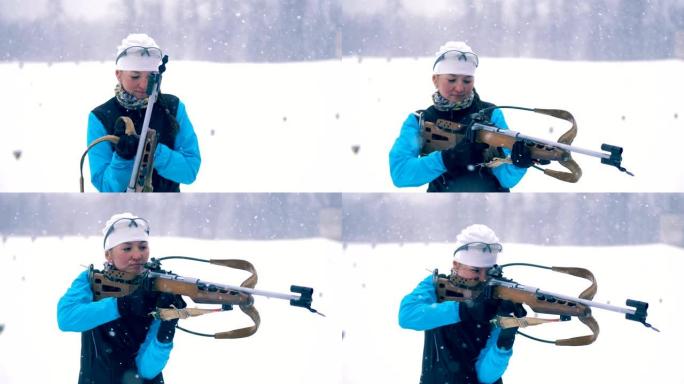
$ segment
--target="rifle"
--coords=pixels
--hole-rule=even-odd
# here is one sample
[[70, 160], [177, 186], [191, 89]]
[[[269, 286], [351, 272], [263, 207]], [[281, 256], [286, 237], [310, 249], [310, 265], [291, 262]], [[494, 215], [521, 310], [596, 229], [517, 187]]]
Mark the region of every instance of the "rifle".
[[[153, 108], [159, 94], [162, 74], [166, 69], [166, 64], [168, 61], [168, 56], [164, 54], [158, 73], [150, 73], [146, 91], [149, 96], [140, 136], [129, 183], [126, 192], [153, 192], [152, 182], [154, 155], [156, 148], [158, 136], [156, 130], [149, 128]], [[80, 161], [80, 192], [84, 193], [83, 163], [88, 152], [96, 145], [102, 142], [111, 142], [114, 146], [118, 143], [119, 137], [112, 135], [105, 135], [95, 140], [89, 144], [86, 150], [82, 155]], [[129, 117], [121, 116], [116, 121], [116, 126], [123, 124], [125, 127], [125, 135], [137, 135], [133, 122]]]
[[[518, 331], [522, 335], [531, 339], [560, 346], [574, 346], [589, 345], [597, 339], [599, 332], [598, 322], [594, 319], [591, 311], [592, 307], [625, 314], [626, 319], [636, 321], [658, 332], [659, 330], [646, 322], [648, 303], [631, 299], [626, 300], [627, 307], [615, 306], [592, 301], [597, 291], [597, 283], [592, 272], [584, 268], [570, 267], [550, 267], [526, 263], [511, 263], [489, 268], [488, 279], [483, 285], [471, 280], [466, 280], [453, 274], [450, 276], [440, 275], [435, 268], [433, 275], [433, 282], [436, 290], [438, 301], [450, 301], [465, 302], [480, 298], [504, 300], [529, 306], [536, 314], [558, 315], [558, 318], [549, 318], [527, 317], [520, 318], [496, 315], [491, 323], [502, 328], [518, 327], [522, 328], [551, 322], [568, 321], [575, 317], [590, 329], [591, 334], [553, 341], [540, 339]], [[503, 276], [503, 268], [509, 266], [522, 266], [540, 268], [574, 276], [590, 281], [591, 285], [581, 292], [578, 297], [574, 297], [520, 284]]]
[[[254, 266], [248, 261], [237, 259], [213, 259], [207, 260], [183, 256], [170, 256], [157, 259], [153, 258], [145, 266], [146, 270], [141, 275], [106, 268], [102, 271], [96, 270], [90, 265], [89, 278], [95, 301], [108, 297], [123, 297], [133, 292], [141, 286], [148, 291], [174, 294], [189, 297], [194, 303], [219, 305], [219, 308], [158, 308], [150, 315], [161, 320], [184, 319], [205, 314], [231, 310], [235, 304], [254, 322], [252, 326], [211, 334], [196, 332], [177, 326], [181, 330], [199, 336], [212, 337], [216, 339], [231, 339], [248, 337], [256, 332], [260, 324], [260, 316], [254, 305], [254, 295], [288, 300], [292, 306], [305, 308], [314, 313], [325, 316], [311, 307], [312, 302], [313, 288], [294, 285], [290, 287], [291, 294], [273, 292], [255, 289], [258, 277]], [[186, 277], [161, 269], [161, 260], [181, 259], [206, 263], [246, 271], [252, 274], [238, 286], [208, 282], [200, 279]]]
[[[473, 142], [485, 143], [494, 148], [512, 148], [516, 141], [522, 141], [530, 150], [532, 159], [538, 164], [547, 165], [552, 161], [556, 161], [569, 172], [545, 169], [536, 164], [532, 166], [542, 171], [547, 175], [563, 181], [574, 183], [581, 179], [582, 171], [580, 167], [572, 157], [573, 152], [599, 158], [603, 164], [610, 165], [634, 177], [634, 175], [621, 166], [623, 147], [607, 144], [601, 144], [601, 152], [586, 149], [571, 145], [577, 133], [577, 124], [572, 114], [566, 110], [528, 108], [513, 106], [496, 106], [485, 108], [470, 116], [466, 124], [461, 124], [442, 119], [437, 119], [436, 123], [421, 121], [421, 132], [424, 142], [422, 153], [426, 154], [436, 150], [442, 150], [450, 148], [463, 139]], [[526, 135], [512, 130], [499, 128], [487, 120], [485, 114], [494, 109], [507, 109], [522, 110], [542, 114], [568, 121], [572, 124], [571, 128], [562, 135], [556, 142]], [[485, 166], [492, 168], [507, 163], [511, 163], [510, 159], [494, 156]]]

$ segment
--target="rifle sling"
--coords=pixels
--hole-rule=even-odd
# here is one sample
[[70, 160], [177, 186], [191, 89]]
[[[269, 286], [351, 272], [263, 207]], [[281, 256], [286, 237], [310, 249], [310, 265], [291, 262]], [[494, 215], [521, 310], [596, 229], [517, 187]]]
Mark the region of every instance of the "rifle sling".
[[249, 262], [245, 260], [237, 259], [210, 259], [209, 263], [223, 266], [231, 268], [243, 270], [251, 273], [251, 276], [246, 279], [241, 285], [241, 287], [254, 288], [257, 282], [258, 278], [256, 270], [254, 266]]
[[242, 338], [250, 336], [255, 333], [258, 329], [260, 325], [260, 317], [258, 312], [255, 307], [251, 305], [247, 306], [242, 306], [241, 304], [240, 309], [253, 321], [254, 325], [229, 331], [216, 333], [213, 338], [220, 339], [233, 339]]
[[560, 339], [555, 341], [555, 345], [560, 346], [579, 346], [588, 345], [592, 343], [597, 339], [599, 332], [599, 327], [598, 322], [594, 319], [592, 315], [584, 317], [579, 317], [579, 320], [587, 326], [591, 330], [592, 334], [588, 335], [564, 339]]
[[102, 142], [108, 141], [113, 143], [115, 145], [119, 142], [119, 137], [112, 135], [107, 135], [99, 138], [90, 143], [85, 151], [82, 155], [80, 161], [80, 192], [84, 194], [84, 186], [83, 167], [84, 161], [86, 156], [91, 149], [96, 145]]
[[550, 269], [556, 272], [563, 273], [589, 280], [592, 284], [582, 292], [578, 297], [587, 300], [592, 300], [597, 291], [597, 283], [595, 278], [592, 272], [587, 269], [583, 268], [575, 267], [555, 267], [555, 266]]

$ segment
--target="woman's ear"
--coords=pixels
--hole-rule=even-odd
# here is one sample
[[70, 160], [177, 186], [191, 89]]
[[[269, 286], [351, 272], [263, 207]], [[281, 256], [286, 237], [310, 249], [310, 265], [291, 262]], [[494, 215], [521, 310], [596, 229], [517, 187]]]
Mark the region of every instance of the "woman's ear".
[[104, 254], [105, 254], [105, 259], [109, 262], [110, 262], [111, 264], [112, 260], [111, 250], [106, 250]]
[[440, 75], [434, 74], [432, 76], [432, 80], [435, 87], [436, 88], [437, 88], [437, 84], [438, 76]]

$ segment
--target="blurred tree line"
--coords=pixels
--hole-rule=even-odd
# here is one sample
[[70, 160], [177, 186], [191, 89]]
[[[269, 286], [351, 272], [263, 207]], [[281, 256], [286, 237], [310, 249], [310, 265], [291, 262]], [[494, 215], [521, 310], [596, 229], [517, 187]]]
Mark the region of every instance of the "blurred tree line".
[[684, 246], [684, 194], [668, 194], [606, 193], [584, 194], [577, 193], [559, 194], [549, 193], [541, 194], [516, 194], [344, 194], [343, 199], [343, 239], [348, 242], [382, 243], [387, 242], [454, 242], [458, 233], [467, 226], [478, 223], [490, 226], [503, 241], [545, 245], [611, 245], [657, 243], [661, 242]]
[[684, 246], [684, 194], [613, 194], [609, 193], [589, 194], [434, 194], [412, 193], [404, 194], [340, 193], [258, 194], [4, 194], [0, 197], [0, 234], [5, 238], [12, 236], [100, 236], [105, 223], [112, 214], [128, 211], [150, 220], [153, 236], [173, 236], [194, 238], [268, 240], [323, 237], [344, 242], [387, 243], [420, 242], [453, 242], [461, 229], [471, 224], [480, 223], [491, 226], [505, 242], [559, 245], [612, 245], [661, 243]]
[[435, 16], [422, 16], [406, 8], [400, 0], [387, 0], [379, 13], [345, 12], [344, 0], [188, 0], [180, 1], [158, 0], [121, 0], [111, 6], [111, 15], [104, 20], [88, 21], [68, 16], [61, 0], [48, 1], [46, 16], [30, 21], [0, 17], [0, 61], [75, 61], [112, 60], [120, 40], [129, 32], [145, 32], [153, 36], [172, 59], [218, 61], [279, 62], [329, 59], [344, 56], [379, 56], [386, 57], [431, 55], [446, 40], [466, 40], [483, 56], [528, 57], [569, 60], [648, 60], [674, 57], [676, 32], [684, 28], [684, 4], [679, 0], [454, 0], [451, 7]]
[[9, 236], [102, 236], [102, 229], [109, 218], [115, 213], [130, 212], [150, 221], [151, 236], [171, 236], [214, 239], [247, 239], [266, 240], [323, 237], [339, 239], [339, 223], [330, 220], [330, 212], [340, 212], [341, 194], [268, 194], [264, 193], [244, 194], [162, 194], [155, 196], [151, 194], [47, 194], [19, 193], [0, 195], [0, 233], [5, 238]]

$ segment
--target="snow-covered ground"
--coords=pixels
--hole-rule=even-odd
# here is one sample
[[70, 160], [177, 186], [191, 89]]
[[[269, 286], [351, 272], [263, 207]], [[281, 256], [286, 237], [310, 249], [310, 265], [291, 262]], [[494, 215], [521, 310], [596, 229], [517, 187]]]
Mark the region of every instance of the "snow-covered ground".
[[[244, 258], [254, 263], [260, 276], [257, 288], [287, 292], [291, 283], [315, 287], [314, 306], [328, 317], [321, 317], [277, 299], [256, 298], [263, 323], [255, 336], [240, 340], [216, 340], [177, 333], [173, 354], [164, 372], [168, 382], [188, 382], [371, 383], [416, 383], [420, 372], [423, 333], [399, 328], [397, 321], [399, 300], [436, 267], [445, 273], [450, 266], [451, 244], [346, 244], [320, 239], [277, 241], [216, 241], [171, 237], [153, 237], [151, 243], [152, 256], [187, 255], [204, 258]], [[582, 347], [556, 347], [518, 337], [511, 363], [504, 378], [507, 383], [574, 383], [578, 381], [631, 383], [660, 382], [684, 383], [678, 364], [682, 332], [677, 320], [684, 316], [684, 304], [677, 278], [684, 265], [684, 250], [661, 244], [625, 247], [556, 247], [506, 243], [499, 262], [531, 262], [556, 266], [576, 266], [591, 269], [598, 282], [597, 302], [623, 305], [626, 297], [649, 302], [649, 321], [663, 332], [657, 333], [618, 314], [598, 309], [593, 310], [602, 330], [595, 344]], [[0, 245], [0, 297], [3, 308], [0, 318], [5, 330], [0, 335], [0, 382], [8, 384], [34, 382], [74, 382], [78, 375], [80, 334], [59, 332], [56, 322], [56, 302], [85, 264], [101, 264], [101, 237], [7, 237]], [[587, 284], [547, 272], [511, 267], [506, 275], [524, 284], [576, 296]], [[242, 281], [233, 273], [191, 262], [167, 261], [164, 266], [179, 274], [232, 284]], [[207, 314], [201, 323], [185, 323], [188, 328], [217, 331], [248, 325], [248, 320], [240, 313]], [[574, 322], [544, 326], [528, 331], [533, 334], [553, 338], [583, 334], [587, 329], [574, 326]]]
[[[388, 171], [388, 152], [409, 112], [429, 106], [433, 86], [430, 77], [431, 58], [346, 58], [342, 60], [295, 63], [219, 63], [174, 61], [172, 56], [162, 85], [164, 91], [178, 95], [185, 102], [199, 139], [203, 161], [196, 183], [181, 189], [198, 192], [378, 192], [423, 191], [426, 187], [398, 189], [393, 186]], [[497, 104], [539, 108], [564, 109], [574, 114], [580, 130], [574, 142], [575, 146], [598, 151], [602, 142], [624, 147], [623, 165], [637, 176], [631, 177], [601, 163], [599, 159], [578, 154], [574, 156], [585, 172], [578, 184], [563, 183], [532, 170], [513, 191], [522, 192], [684, 192], [684, 171], [679, 167], [678, 144], [684, 140], [684, 112], [681, 102], [684, 83], [682, 60], [627, 62], [564, 62], [544, 60], [484, 57], [477, 72], [476, 87], [484, 99]], [[86, 124], [89, 111], [112, 96], [115, 83], [113, 64], [92, 62], [74, 63], [15, 63], [0, 63], [0, 81], [7, 90], [0, 95], [5, 136], [0, 141], [0, 191], [25, 192], [78, 192], [79, 159], [86, 146]], [[562, 121], [514, 111], [506, 111], [510, 128], [540, 138], [557, 139], [568, 126]], [[93, 191], [86, 162], [86, 191]]]

